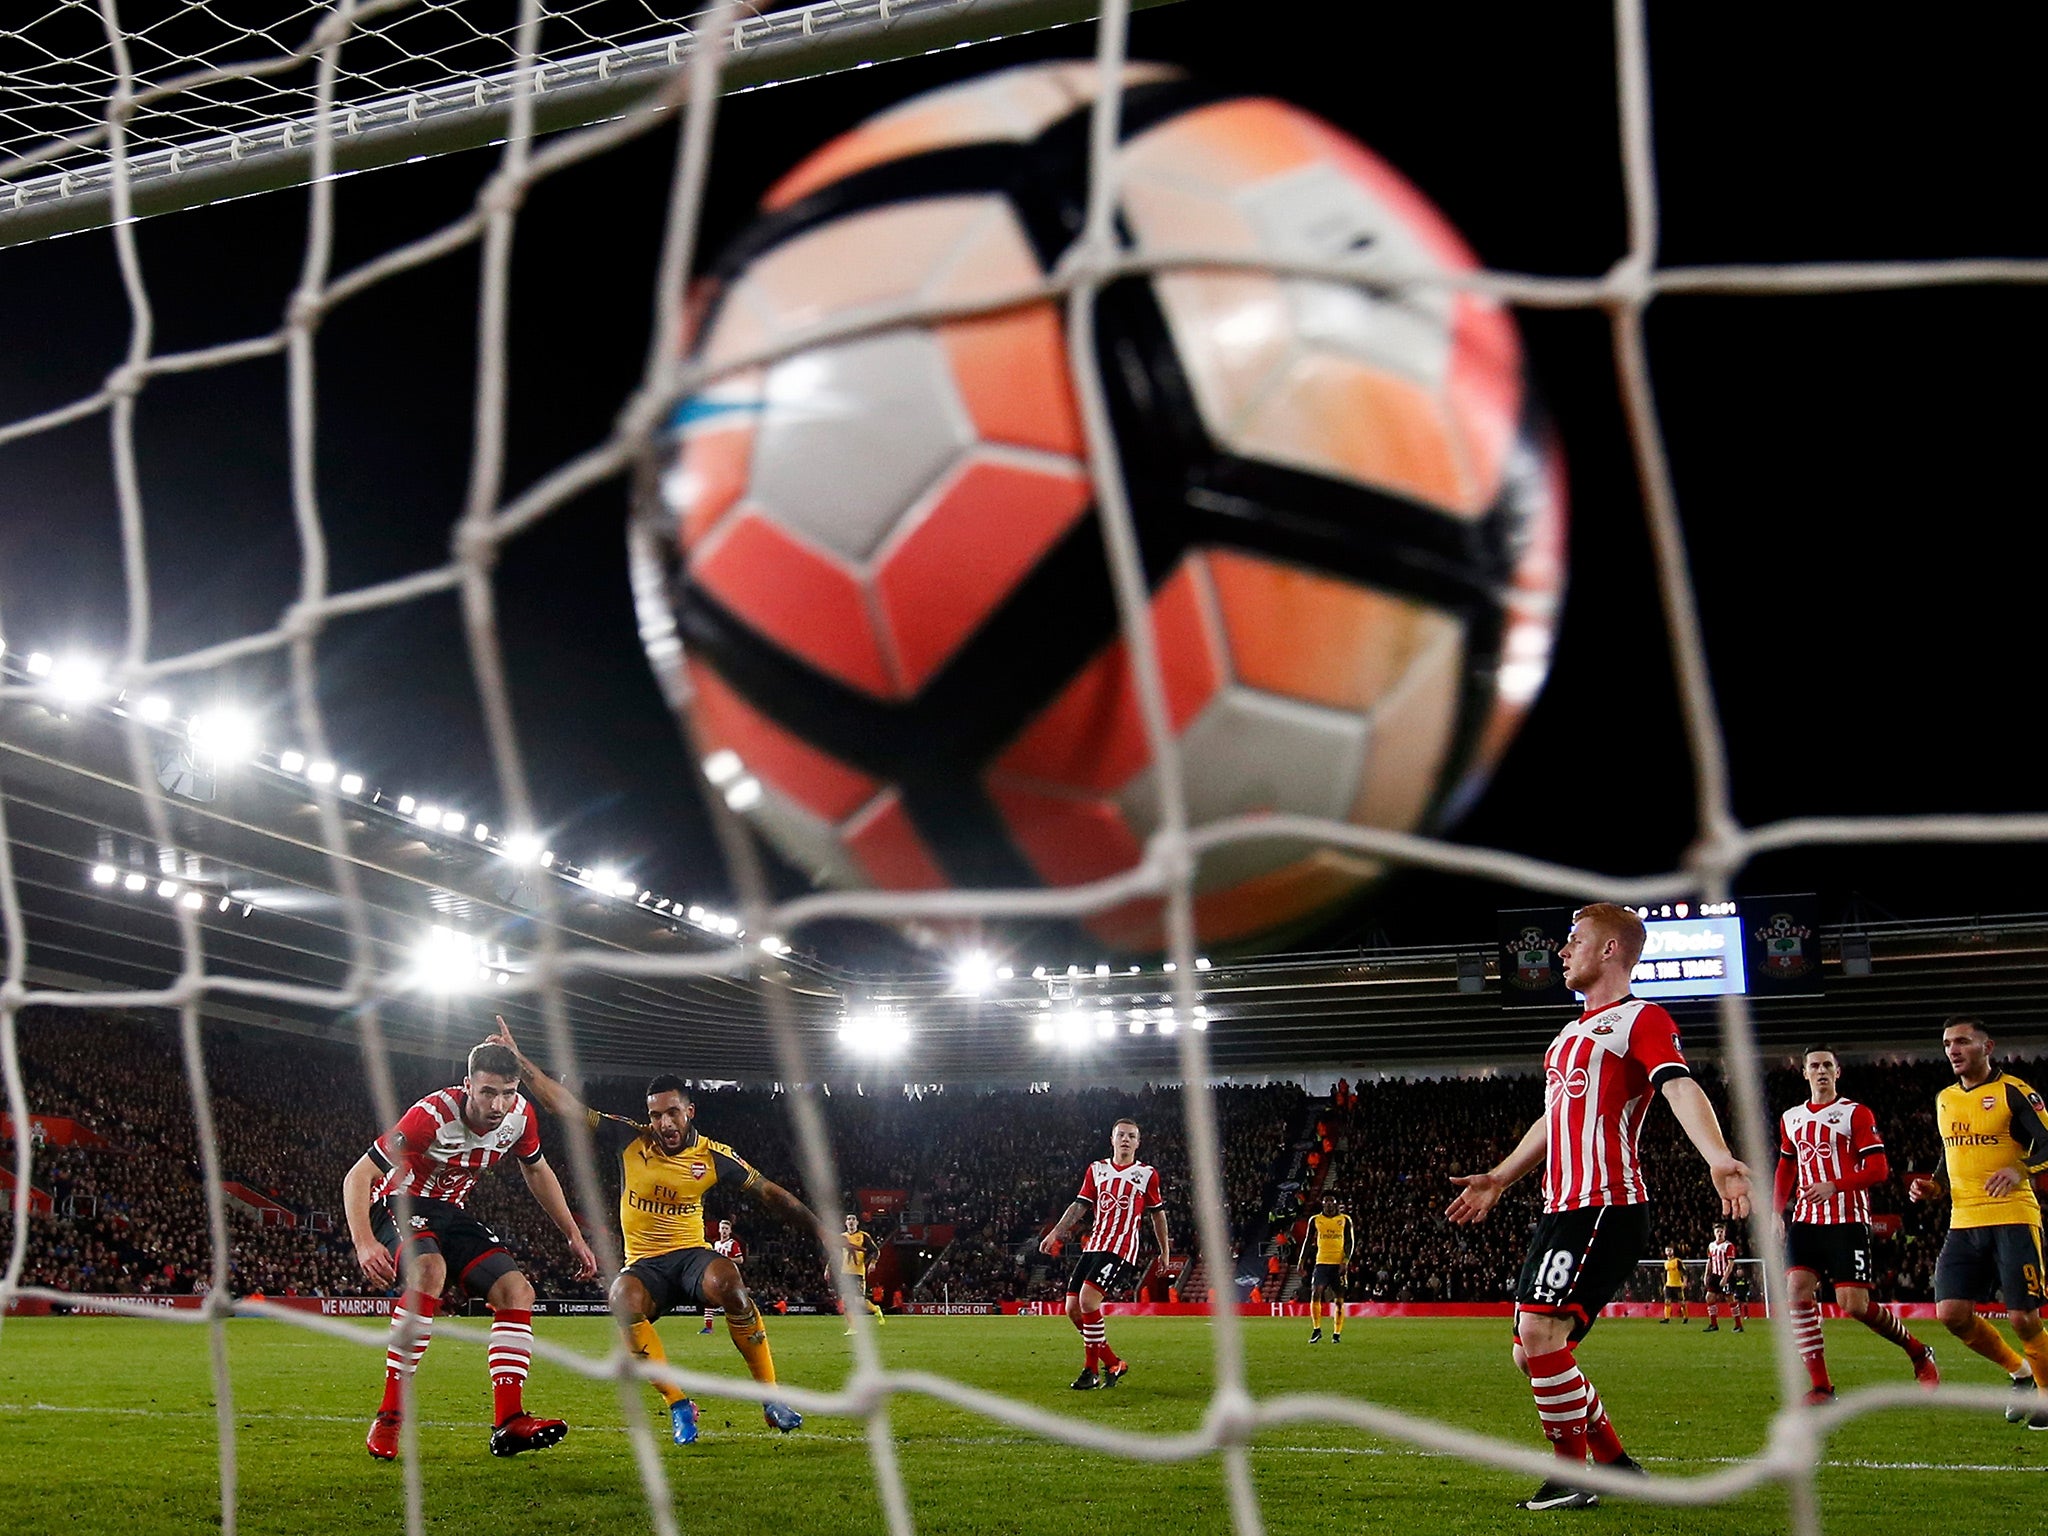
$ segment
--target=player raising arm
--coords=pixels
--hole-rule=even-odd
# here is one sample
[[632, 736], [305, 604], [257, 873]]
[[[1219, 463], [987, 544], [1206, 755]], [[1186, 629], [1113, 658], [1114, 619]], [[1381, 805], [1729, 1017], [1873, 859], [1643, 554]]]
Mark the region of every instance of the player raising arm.
[[[1945, 1024], [1942, 1047], [1958, 1081], [1938, 1094], [1935, 1119], [1944, 1144], [1945, 1178], [1917, 1174], [1908, 1183], [1909, 1196], [1918, 1202], [1948, 1195], [1952, 1203], [1950, 1230], [1937, 1259], [1935, 1278], [1937, 1317], [1962, 1343], [2008, 1372], [2015, 1394], [2006, 1419], [2048, 1432], [2048, 1335], [2040, 1315], [2047, 1295], [2040, 1209], [2031, 1178], [2048, 1168], [2048, 1108], [2033, 1087], [1997, 1069], [1991, 1060], [1992, 1039], [1981, 1020], [1958, 1016]], [[2023, 1361], [1974, 1306], [2000, 1295], [2026, 1356]]]
[[413, 1374], [430, 1341], [432, 1320], [450, 1278], [494, 1310], [487, 1359], [494, 1399], [491, 1454], [505, 1456], [555, 1445], [569, 1432], [565, 1422], [527, 1415], [521, 1398], [531, 1356], [533, 1289], [499, 1238], [464, 1208], [478, 1177], [509, 1156], [516, 1158], [529, 1189], [570, 1246], [580, 1280], [595, 1276], [597, 1266], [542, 1151], [532, 1108], [519, 1091], [520, 1065], [511, 1050], [488, 1042], [471, 1050], [463, 1083], [422, 1098], [353, 1165], [343, 1182], [343, 1206], [360, 1269], [375, 1286], [389, 1287], [403, 1268], [405, 1291], [394, 1311], [384, 1396], [365, 1443], [372, 1457], [388, 1461], [398, 1456], [402, 1380]]
[[[583, 1117], [601, 1146], [619, 1156], [622, 1178], [619, 1210], [626, 1264], [610, 1290], [615, 1314], [621, 1316], [629, 1349], [640, 1359], [667, 1361], [653, 1321], [676, 1307], [691, 1304], [724, 1310], [730, 1335], [757, 1383], [777, 1380], [762, 1316], [734, 1261], [717, 1253], [705, 1239], [703, 1197], [714, 1186], [727, 1185], [749, 1195], [783, 1222], [825, 1241], [818, 1220], [802, 1202], [750, 1166], [727, 1146], [704, 1137], [694, 1126], [694, 1106], [680, 1078], [657, 1075], [646, 1087], [647, 1123], [637, 1123], [588, 1108], [522, 1054], [501, 1017], [493, 1042], [514, 1054], [538, 1102], [555, 1115]], [[667, 1382], [653, 1383], [670, 1409], [674, 1443], [687, 1446], [698, 1438], [698, 1413], [693, 1401]], [[785, 1433], [801, 1426], [801, 1416], [788, 1405], [770, 1401], [762, 1405], [768, 1425]]]
[[1092, 1214], [1092, 1222], [1067, 1284], [1067, 1314], [1084, 1339], [1085, 1368], [1071, 1385], [1074, 1390], [1116, 1387], [1129, 1368], [1107, 1343], [1102, 1311], [1105, 1293], [1136, 1272], [1141, 1215], [1149, 1221], [1162, 1266], [1171, 1258], [1160, 1176], [1155, 1167], [1136, 1161], [1141, 1131], [1133, 1119], [1118, 1119], [1112, 1128], [1111, 1158], [1090, 1163], [1074, 1200], [1040, 1243], [1040, 1252], [1057, 1257], [1068, 1235]]
[[1671, 1016], [1658, 1005], [1629, 996], [1630, 978], [1644, 945], [1644, 923], [1628, 908], [1601, 902], [1581, 909], [1559, 954], [1566, 984], [1583, 998], [1585, 1012], [1561, 1031], [1546, 1052], [1546, 1108], [1507, 1158], [1488, 1171], [1451, 1179], [1461, 1188], [1445, 1213], [1454, 1224], [1483, 1221], [1508, 1186], [1540, 1167], [1544, 1170], [1543, 1208], [1517, 1285], [1514, 1362], [1530, 1379], [1539, 1417], [1559, 1459], [1558, 1470], [1523, 1507], [1534, 1509], [1587, 1507], [1598, 1496], [1574, 1484], [1589, 1451], [1599, 1464], [1638, 1471], [1575, 1359], [1574, 1348], [1637, 1264], [1649, 1240], [1649, 1195], [1640, 1170], [1638, 1143], [1653, 1091], [1660, 1092], [1705, 1161], [1726, 1215], [1740, 1219], [1749, 1211], [1749, 1170], [1729, 1151], [1711, 1103], [1689, 1073]]

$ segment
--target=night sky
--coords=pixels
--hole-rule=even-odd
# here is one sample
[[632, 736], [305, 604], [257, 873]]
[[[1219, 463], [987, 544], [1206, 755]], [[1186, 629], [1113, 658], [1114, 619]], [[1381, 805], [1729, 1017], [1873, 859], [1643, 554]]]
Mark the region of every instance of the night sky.
[[[1846, 297], [1661, 299], [1651, 315], [1652, 354], [1733, 762], [1738, 814], [1751, 823], [1801, 814], [2039, 810], [2036, 717], [2048, 291], [1976, 287]], [[1664, 7], [1652, 26], [1665, 264], [2048, 255], [2036, 38], [1967, 23]], [[1492, 267], [1544, 274], [1601, 273], [1624, 251], [1610, 21], [1604, 7], [1360, 7], [1347, 0], [1262, 10], [1190, 0], [1136, 18], [1132, 52], [1319, 111], [1375, 147], [1429, 194]], [[1561, 432], [1572, 486], [1572, 579], [1551, 685], [1459, 838], [1627, 874], [1671, 866], [1692, 837], [1691, 786], [1603, 316], [1540, 311], [1521, 315], [1534, 375]], [[611, 483], [557, 514], [506, 553], [499, 595], [523, 739], [555, 845], [587, 862], [617, 859], [657, 890], [715, 899], [724, 890], [683, 753], [635, 639], [626, 581], [623, 485]], [[338, 591], [439, 563], [464, 494], [471, 424], [475, 250], [386, 283], [340, 310], [321, 335], [321, 483]], [[527, 203], [516, 261], [510, 485], [516, 490], [602, 437], [642, 366], [673, 136], [665, 130], [540, 186]], [[295, 594], [299, 561], [288, 501], [283, 360], [152, 383], [140, 412], [159, 656], [271, 626]], [[321, 643], [324, 701], [340, 761], [377, 783], [493, 817], [499, 808], [453, 598], [337, 623]], [[106, 422], [99, 418], [0, 450], [0, 620], [10, 645], [115, 651], [124, 607]], [[825, 139], [902, 97], [989, 67], [1090, 51], [1093, 31], [1073, 29], [728, 99], [721, 115], [705, 250], [733, 236], [769, 182]], [[139, 232], [163, 351], [268, 331], [298, 273], [306, 198], [291, 192], [148, 221]], [[124, 351], [128, 323], [108, 236], [94, 233], [0, 253], [0, 418], [13, 419], [90, 392]], [[1819, 889], [1825, 914], [1913, 917], [2036, 909], [2032, 850], [1841, 849], [1777, 856], [1744, 874], [1744, 890]], [[355, 177], [340, 186], [337, 271], [456, 218], [496, 160], [482, 152]], [[1322, 937], [1411, 943], [1483, 937], [1515, 893], [1419, 874], [1388, 882]], [[187, 710], [210, 688], [270, 710], [269, 744], [291, 744], [281, 666], [260, 662], [168, 689]]]

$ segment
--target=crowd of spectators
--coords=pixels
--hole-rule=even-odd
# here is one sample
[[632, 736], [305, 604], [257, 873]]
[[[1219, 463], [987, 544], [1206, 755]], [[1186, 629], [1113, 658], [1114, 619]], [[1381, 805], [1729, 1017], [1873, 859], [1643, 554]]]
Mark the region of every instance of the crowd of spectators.
[[[1454, 1229], [1443, 1218], [1451, 1173], [1491, 1166], [1510, 1150], [1542, 1107], [1536, 1075], [1363, 1080], [1332, 1102], [1310, 1100], [1296, 1083], [1222, 1089], [1216, 1094], [1228, 1215], [1236, 1242], [1293, 1257], [1301, 1199], [1324, 1166], [1361, 1239], [1349, 1290], [1353, 1299], [1491, 1301], [1509, 1297], [1539, 1203], [1536, 1178], [1511, 1190], [1486, 1224]], [[1037, 1240], [1072, 1199], [1087, 1161], [1106, 1155], [1111, 1123], [1128, 1115], [1142, 1127], [1141, 1158], [1160, 1167], [1176, 1250], [1192, 1246], [1191, 1184], [1178, 1090], [1035, 1093], [1016, 1090], [822, 1095], [816, 1101], [830, 1132], [843, 1209], [869, 1203], [876, 1237], [904, 1230], [898, 1286], [908, 1293], [964, 1301], [1056, 1296], [1065, 1270], [1038, 1255]], [[31, 1219], [26, 1282], [74, 1292], [186, 1292], [204, 1288], [212, 1263], [198, 1139], [176, 1026], [137, 1018], [102, 1019], [29, 1010], [19, 1020], [21, 1053], [32, 1112], [78, 1120], [104, 1144], [38, 1147], [34, 1182], [54, 1208]], [[247, 1205], [229, 1204], [230, 1282], [238, 1293], [355, 1295], [364, 1290], [340, 1208], [341, 1179], [380, 1127], [355, 1052], [336, 1044], [208, 1027], [203, 1052], [222, 1174], [291, 1214], [293, 1224], [265, 1224]], [[1903, 1173], [1937, 1166], [1941, 1148], [1930, 1106], [1950, 1075], [1941, 1060], [1848, 1061], [1841, 1091], [1871, 1106], [1890, 1149], [1894, 1179], [1874, 1190], [1880, 1295], [1926, 1299], [1947, 1207], [1904, 1202]], [[1652, 1113], [1644, 1133], [1644, 1161], [1654, 1197], [1654, 1246], [1702, 1256], [1718, 1210], [1700, 1162], [1669, 1113]], [[699, 1091], [698, 1127], [807, 1199], [787, 1098], [760, 1089]], [[817, 1304], [830, 1292], [815, 1238], [785, 1229], [737, 1194], [715, 1189], [707, 1217], [732, 1216], [747, 1246], [749, 1279], [764, 1299]], [[544, 1296], [599, 1296], [598, 1285], [574, 1280], [565, 1243], [511, 1172], [481, 1180], [470, 1207], [504, 1237]], [[399, 1104], [460, 1078], [460, 1064], [397, 1061]], [[596, 1106], [633, 1116], [645, 1106], [641, 1080], [589, 1083], [585, 1096]], [[1805, 1086], [1788, 1066], [1769, 1076], [1773, 1110], [1801, 1101]], [[544, 1145], [574, 1196], [561, 1126], [543, 1124]], [[615, 1220], [616, 1170], [600, 1165], [605, 1223]], [[1697, 1073], [1727, 1122], [1725, 1089], [1709, 1066]], [[1758, 1171], [1759, 1208], [1768, 1202], [1769, 1168]], [[0, 1213], [0, 1243], [11, 1242], [10, 1217]]]

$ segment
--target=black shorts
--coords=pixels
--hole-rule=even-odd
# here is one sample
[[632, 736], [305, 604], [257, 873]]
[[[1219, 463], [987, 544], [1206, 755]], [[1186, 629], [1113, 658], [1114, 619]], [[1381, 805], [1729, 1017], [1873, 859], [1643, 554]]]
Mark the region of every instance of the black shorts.
[[439, 1253], [446, 1263], [448, 1280], [479, 1298], [485, 1297], [499, 1278], [520, 1268], [500, 1238], [461, 1206], [437, 1199], [411, 1199], [412, 1212], [403, 1239], [391, 1206], [382, 1200], [373, 1204], [371, 1214], [373, 1232], [398, 1261], [402, 1271], [408, 1247]]
[[1318, 1263], [1314, 1266], [1311, 1284], [1313, 1288], [1318, 1290], [1326, 1288], [1341, 1294], [1345, 1288], [1346, 1267], [1341, 1263], [1328, 1264]]
[[702, 1290], [702, 1282], [708, 1267], [720, 1257], [711, 1247], [685, 1247], [635, 1260], [624, 1267], [621, 1277], [629, 1275], [641, 1282], [653, 1303], [650, 1320], [685, 1305], [707, 1306]]
[[1593, 1207], [1543, 1214], [1537, 1224], [1516, 1288], [1517, 1310], [1572, 1319], [1571, 1340], [1583, 1338], [1603, 1308], [1633, 1274], [1650, 1237], [1650, 1207], [1646, 1204]]
[[1724, 1298], [1732, 1295], [1733, 1280], [1731, 1276], [1717, 1276], [1708, 1271], [1704, 1280], [1704, 1294], [1710, 1298]]
[[1787, 1229], [1786, 1243], [1789, 1267], [1808, 1271], [1836, 1285], [1872, 1286], [1876, 1269], [1868, 1226], [1862, 1222], [1826, 1223], [1793, 1222]]
[[1675, 1303], [1686, 1300], [1686, 1290], [1684, 1286], [1675, 1286], [1667, 1285], [1662, 1289], [1666, 1301]]
[[1935, 1301], [1956, 1299], [1982, 1303], [2001, 1297], [2007, 1310], [2038, 1310], [2047, 1304], [2042, 1228], [2036, 1224], [2012, 1223], [1951, 1229], [1937, 1259], [1934, 1281]]
[[1083, 1252], [1076, 1260], [1067, 1283], [1067, 1295], [1077, 1295], [1085, 1285], [1091, 1284], [1106, 1295], [1112, 1290], [1135, 1279], [1139, 1266], [1127, 1263], [1110, 1251]]

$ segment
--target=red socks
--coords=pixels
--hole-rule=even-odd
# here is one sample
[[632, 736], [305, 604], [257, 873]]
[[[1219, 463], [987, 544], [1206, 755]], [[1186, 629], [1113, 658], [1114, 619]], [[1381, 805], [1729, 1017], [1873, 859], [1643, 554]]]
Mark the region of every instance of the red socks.
[[1086, 1348], [1086, 1369], [1093, 1370], [1118, 1364], [1118, 1358], [1106, 1343], [1106, 1328], [1102, 1311], [1098, 1308], [1091, 1312], [1083, 1312], [1077, 1325], [1083, 1336]]
[[1588, 1453], [1588, 1410], [1594, 1396], [1576, 1364], [1571, 1346], [1548, 1353], [1527, 1356], [1530, 1383], [1543, 1429], [1558, 1457], [1582, 1466]]
[[1791, 1305], [1790, 1314], [1797, 1349], [1808, 1371], [1812, 1387], [1817, 1391], [1832, 1391], [1833, 1387], [1825, 1364], [1821, 1318], [1818, 1305], [1813, 1303]]
[[500, 1425], [523, 1412], [523, 1385], [528, 1373], [532, 1345], [531, 1310], [500, 1309], [496, 1311], [490, 1333], [487, 1358], [494, 1399], [494, 1423]]
[[[401, 1409], [401, 1381], [414, 1373], [430, 1342], [433, 1321], [438, 1305], [438, 1298], [410, 1290], [403, 1293], [392, 1314], [392, 1337], [387, 1349], [387, 1372], [381, 1412], [397, 1413]], [[399, 1332], [411, 1319], [417, 1319], [418, 1332], [407, 1349], [401, 1350], [398, 1338]]]

